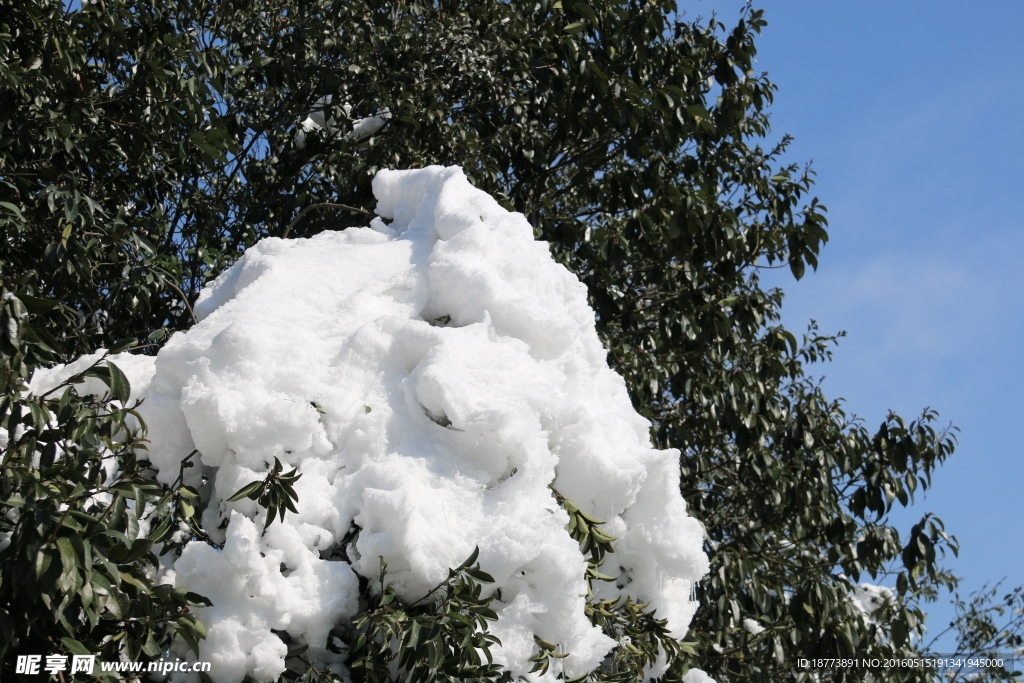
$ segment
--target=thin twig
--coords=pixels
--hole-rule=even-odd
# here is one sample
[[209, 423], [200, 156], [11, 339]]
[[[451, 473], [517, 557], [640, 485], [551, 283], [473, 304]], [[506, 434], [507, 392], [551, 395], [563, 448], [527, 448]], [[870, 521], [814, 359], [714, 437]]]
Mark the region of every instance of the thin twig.
[[193, 321], [193, 324], [198, 324], [197, 318], [185, 294], [169, 277], [163, 276], [164, 282], [175, 290], [180, 296], [183, 303], [190, 315]]
[[282, 237], [287, 238], [291, 230], [306, 214], [314, 209], [326, 207], [346, 209], [345, 210], [369, 216], [375, 216], [374, 213], [361, 209], [338, 203], [323, 202], [308, 206], [299, 212], [288, 225], [283, 233]]

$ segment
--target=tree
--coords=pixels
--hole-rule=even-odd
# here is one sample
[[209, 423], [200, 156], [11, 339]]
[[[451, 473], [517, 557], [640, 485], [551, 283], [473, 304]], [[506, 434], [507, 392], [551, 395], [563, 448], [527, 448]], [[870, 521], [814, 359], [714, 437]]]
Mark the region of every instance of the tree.
[[[3, 449], [0, 499], [4, 515], [0, 536], [0, 662], [13, 669], [7, 655], [65, 652], [72, 655], [97, 654], [115, 662], [122, 652], [132, 660], [156, 656], [177, 634], [192, 644], [206, 632], [189, 608], [209, 603], [201, 596], [154, 582], [150, 569], [158, 563], [151, 551], [155, 543], [164, 543], [169, 551], [182, 546], [168, 536], [184, 524], [202, 533], [194, 514], [199, 494], [178, 480], [164, 487], [146, 473], [144, 432], [134, 405], [129, 404], [130, 385], [118, 367], [104, 358], [83, 365], [65, 381], [27, 391], [31, 372], [58, 359], [59, 345], [45, 329], [73, 322], [70, 307], [28, 295], [24, 276], [13, 283], [4, 281], [1, 321], [7, 334], [1, 339], [3, 424], [0, 439]], [[104, 389], [78, 392], [89, 378]], [[180, 470], [193, 466], [186, 458]]]
[[[923, 601], [954, 580], [939, 564], [944, 551], [957, 549], [937, 518], [927, 516], [903, 538], [886, 517], [893, 504], [908, 505], [954, 447], [953, 431], [937, 428], [931, 410], [912, 422], [891, 414], [873, 431], [823, 394], [808, 369], [829, 357], [836, 339], [811, 328], [801, 338], [778, 325], [782, 292], [761, 287], [759, 270], [786, 266], [799, 279], [827, 240], [825, 209], [811, 196], [812, 171], [779, 163], [790, 139], [771, 144], [767, 111], [776, 87], [754, 71], [755, 41], [766, 20], [749, 7], [735, 25], [680, 19], [668, 0], [493, 2], [376, 2], [326, 0], [103, 2], [71, 10], [52, 0], [0, 4], [0, 164], [1, 271], [16, 329], [5, 348], [5, 430], [47, 429], [48, 415], [22, 410], [22, 388], [35, 367], [140, 338], [154, 345], [193, 322], [190, 306], [202, 286], [262, 236], [303, 236], [367, 220], [373, 208], [370, 181], [377, 169], [461, 164], [475, 184], [527, 216], [561, 261], [587, 283], [611, 361], [630, 386], [636, 406], [651, 419], [657, 446], [681, 448], [684, 495], [707, 529], [713, 572], [700, 588], [701, 609], [691, 629], [696, 655], [678, 660], [733, 679], [796, 680], [809, 675], [796, 668], [797, 656], [889, 656], [917, 651], [924, 623]], [[121, 412], [102, 413], [118, 393], [91, 403], [66, 389], [74, 408], [48, 407], [73, 444], [105, 431], [125, 473], [146, 474], [129, 466], [139, 444]], [[896, 581], [897, 597], [884, 623], [873, 622], [852, 603], [853, 584], [865, 575]], [[79, 481], [63, 470], [40, 474], [68, 486], [38, 493], [34, 505], [54, 510]], [[162, 491], [170, 515], [189, 515], [189, 491]], [[5, 449], [4, 513], [21, 483], [8, 464], [16, 451]], [[371, 133], [349, 134], [353, 125], [376, 115], [384, 125]], [[71, 430], [77, 410], [94, 411], [84, 430]], [[299, 127], [312, 112], [323, 126]], [[879, 681], [908, 673], [878, 671]]]

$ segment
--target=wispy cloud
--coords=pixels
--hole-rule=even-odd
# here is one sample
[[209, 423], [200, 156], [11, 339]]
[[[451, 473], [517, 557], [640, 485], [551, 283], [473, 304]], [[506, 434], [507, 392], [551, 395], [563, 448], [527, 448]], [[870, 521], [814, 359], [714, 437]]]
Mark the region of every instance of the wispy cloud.
[[814, 310], [823, 322], [846, 327], [853, 336], [882, 354], [917, 354], [939, 361], [975, 349], [979, 337], [992, 339], [1006, 333], [1007, 318], [1000, 313], [1019, 306], [1021, 283], [1010, 281], [1010, 273], [987, 268], [984, 263], [964, 261], [949, 253], [916, 254], [905, 252], [887, 252], [859, 264], [843, 264], [815, 277], [814, 287], [795, 290], [792, 303], [807, 314]]

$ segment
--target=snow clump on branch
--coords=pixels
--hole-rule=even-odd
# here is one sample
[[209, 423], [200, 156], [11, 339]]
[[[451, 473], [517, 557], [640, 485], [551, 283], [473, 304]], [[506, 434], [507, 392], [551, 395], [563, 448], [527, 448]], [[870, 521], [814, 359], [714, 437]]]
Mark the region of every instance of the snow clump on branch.
[[[295, 139], [295, 144], [298, 149], [304, 149], [307, 135], [319, 131], [324, 131], [328, 134], [336, 137], [359, 141], [378, 133], [393, 116], [387, 107], [380, 114], [356, 119], [352, 121], [352, 130], [342, 135], [338, 129], [338, 125], [334, 116], [328, 116], [326, 112], [329, 108], [333, 99], [331, 95], [327, 95], [316, 102], [310, 114], [300, 123]], [[345, 115], [350, 116], [352, 109], [352, 104], [344, 103], [341, 108]]]

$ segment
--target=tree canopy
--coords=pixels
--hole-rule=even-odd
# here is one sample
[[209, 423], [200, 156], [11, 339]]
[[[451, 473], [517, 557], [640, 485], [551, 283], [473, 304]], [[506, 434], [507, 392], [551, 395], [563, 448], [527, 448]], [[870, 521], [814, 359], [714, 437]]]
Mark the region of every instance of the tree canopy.
[[[779, 325], [782, 293], [759, 282], [762, 268], [785, 267], [800, 279], [827, 240], [825, 209], [811, 194], [813, 172], [783, 161], [789, 137], [772, 137], [768, 112], [777, 88], [754, 67], [755, 40], [766, 23], [761, 11], [748, 8], [734, 24], [690, 19], [667, 0], [367, 2], [363, 0], [100, 0], [72, 8], [54, 0], [1, 1], [0, 13], [0, 276], [3, 280], [3, 476], [0, 486], [0, 527], [9, 542], [0, 553], [0, 652], [6, 676], [12, 653], [57, 649], [154, 657], [168, 637], [202, 638], [203, 628], [187, 609], [203, 598], [151, 585], [144, 569], [157, 561], [150, 549], [183, 522], [202, 540], [200, 496], [187, 486], [162, 487], [146, 474], [143, 432], [133, 428], [118, 369], [102, 363], [86, 371], [110, 386], [107, 397], [80, 396], [70, 383], [50, 396], [30, 397], [23, 389], [34, 369], [109, 347], [151, 353], [172, 333], [194, 323], [191, 306], [202, 286], [263, 236], [302, 237], [367, 221], [374, 208], [370, 182], [377, 169], [459, 164], [476, 185], [527, 216], [555, 256], [587, 284], [603, 339], [658, 447], [680, 448], [683, 495], [706, 529], [712, 572], [698, 588], [700, 610], [666, 677], [677, 681], [688, 665], [731, 680], [809, 680], [797, 657], [903, 656], [920, 650], [925, 601], [953, 582], [940, 557], [957, 545], [932, 515], [905, 531], [887, 520], [893, 505], [909, 505], [954, 448], [955, 436], [929, 410], [913, 420], [890, 414], [873, 430], [823, 394], [810, 369], [828, 358], [836, 339], [811, 327], [799, 336]], [[856, 582], [867, 579], [895, 584], [895, 600], [868, 615], [852, 599]], [[452, 596], [485, 627], [468, 563], [451, 574]], [[875, 680], [931, 680], [933, 671], [878, 670]], [[620, 618], [640, 636], [658, 631], [641, 609]], [[592, 680], [631, 680], [629, 654]], [[113, 456], [121, 467], [118, 481], [104, 484], [102, 461]], [[353, 124], [376, 115], [384, 123], [371, 133], [351, 134]], [[148, 536], [136, 526], [147, 503], [157, 511]], [[387, 680], [387, 668], [368, 661], [364, 680]], [[381, 626], [379, 610], [361, 621], [366, 632]], [[331, 125], [302, 128], [310, 113]], [[834, 680], [852, 680], [863, 673], [834, 671]], [[109, 503], [89, 496], [108, 489]]]

